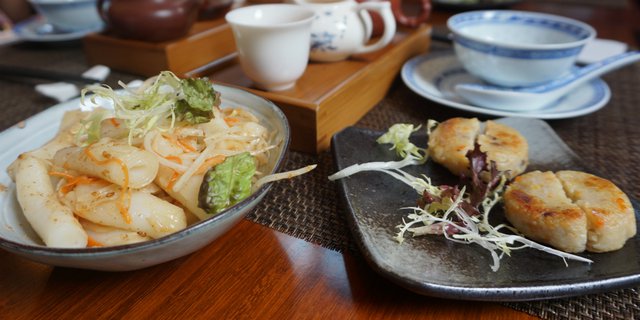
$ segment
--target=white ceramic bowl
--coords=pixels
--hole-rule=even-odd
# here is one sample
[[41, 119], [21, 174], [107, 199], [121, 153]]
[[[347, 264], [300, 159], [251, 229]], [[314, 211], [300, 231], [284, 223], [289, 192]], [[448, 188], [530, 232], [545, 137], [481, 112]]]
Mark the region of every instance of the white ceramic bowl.
[[[22, 213], [15, 195], [15, 185], [6, 174], [6, 168], [21, 153], [39, 147], [55, 135], [64, 112], [80, 107], [78, 99], [49, 108], [27, 120], [25, 128], [13, 127], [0, 134], [0, 148], [3, 152], [0, 156], [0, 183], [8, 188], [0, 194], [0, 248], [41, 263], [57, 266], [110, 271], [122, 271], [139, 269], [155, 265], [187, 255], [205, 246], [223, 234], [233, 226], [260, 202], [269, 189], [270, 185], [264, 185], [243, 201], [206, 220], [197, 222], [178, 232], [150, 241], [127, 245], [108, 247], [73, 249], [46, 247], [32, 229]], [[290, 134], [287, 119], [280, 109], [270, 101], [240, 89], [215, 85], [215, 89], [221, 93], [222, 107], [245, 107], [258, 117], [260, 121], [273, 135], [275, 146], [268, 164], [259, 169], [266, 173], [273, 173], [278, 171], [282, 164], [289, 141]]]
[[560, 76], [571, 68], [585, 44], [595, 38], [596, 32], [591, 26], [579, 21], [555, 15], [520, 11], [500, 10], [491, 11], [473, 11], [457, 14], [448, 19], [447, 24], [453, 35], [454, 47], [457, 57], [468, 72], [488, 82], [503, 86], [526, 86], [544, 83]]
[[100, 29], [103, 25], [102, 19], [99, 16], [96, 4], [97, 0], [29, 0], [36, 10], [39, 13], [46, 18], [47, 22], [61, 30], [70, 32], [74, 31], [95, 30]]

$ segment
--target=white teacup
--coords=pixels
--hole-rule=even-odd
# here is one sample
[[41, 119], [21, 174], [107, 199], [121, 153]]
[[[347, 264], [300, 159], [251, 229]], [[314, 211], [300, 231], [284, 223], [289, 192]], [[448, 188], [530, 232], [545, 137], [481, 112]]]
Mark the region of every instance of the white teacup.
[[235, 9], [226, 14], [225, 18], [231, 27], [233, 32], [242, 68], [248, 77], [254, 81], [256, 87], [270, 91], [280, 91], [292, 88], [304, 72], [308, 63], [310, 44], [311, 24], [314, 14], [310, 9], [295, 5], [278, 3], [274, 4], [254, 5]]

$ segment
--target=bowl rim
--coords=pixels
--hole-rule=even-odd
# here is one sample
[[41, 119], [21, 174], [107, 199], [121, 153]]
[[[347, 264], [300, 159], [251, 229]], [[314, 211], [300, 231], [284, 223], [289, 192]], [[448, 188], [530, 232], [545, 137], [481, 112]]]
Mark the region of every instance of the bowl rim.
[[29, 0], [27, 1], [35, 5], [62, 5], [69, 4], [88, 3], [94, 3], [97, 1], [95, 0]]
[[[508, 48], [531, 50], [545, 50], [564, 49], [578, 47], [582, 46], [596, 37], [597, 31], [590, 25], [578, 20], [558, 15], [545, 13], [527, 11], [513, 10], [475, 10], [456, 14], [447, 19], [447, 26], [454, 35], [454, 42], [457, 37], [463, 38], [483, 44]], [[588, 34], [585, 38], [561, 43], [537, 44], [512, 43], [504, 41], [487, 39], [473, 34], [461, 33], [458, 20], [465, 17], [479, 15], [493, 17], [500, 15], [515, 15], [527, 17], [532, 17], [546, 19], [551, 21], [560, 22], [582, 29]]]
[[[160, 247], [178, 240], [189, 234], [206, 232], [206, 226], [221, 220], [227, 220], [233, 218], [249, 204], [265, 196], [271, 187], [271, 184], [264, 184], [246, 198], [232, 206], [207, 219], [198, 221], [180, 230], [162, 237], [141, 242], [114, 246], [98, 247], [72, 248], [49, 247], [42, 245], [31, 245], [7, 239], [0, 235], [0, 248], [8, 249], [32, 255], [55, 257], [65, 256], [79, 258], [104, 258], [144, 251], [149, 248]], [[223, 85], [214, 82], [212, 84], [217, 91], [221, 86], [223, 91], [233, 91], [250, 95], [259, 100], [263, 100], [270, 108], [282, 123], [284, 139], [280, 142], [282, 146], [282, 152], [278, 154], [271, 173], [277, 173], [284, 165], [291, 138], [291, 129], [287, 118], [283, 111], [272, 101], [246, 90], [232, 86]]]
[[[231, 27], [237, 27], [261, 29], [285, 29], [299, 26], [311, 23], [315, 16], [314, 11], [304, 6], [290, 3], [270, 3], [266, 4], [260, 4], [247, 6], [234, 9], [225, 14], [224, 19]], [[286, 10], [295, 15], [295, 19], [291, 19], [290, 21], [283, 21], [276, 24], [269, 23], [265, 23], [258, 19], [246, 20], [242, 19], [243, 15], [248, 15], [253, 12], [262, 10], [263, 11], [269, 10], [271, 11]]]

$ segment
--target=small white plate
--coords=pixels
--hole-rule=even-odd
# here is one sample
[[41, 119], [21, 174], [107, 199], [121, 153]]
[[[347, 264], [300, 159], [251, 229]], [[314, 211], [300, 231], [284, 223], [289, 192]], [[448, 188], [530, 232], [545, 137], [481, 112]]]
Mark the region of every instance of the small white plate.
[[406, 62], [401, 71], [402, 79], [409, 88], [421, 96], [438, 103], [455, 108], [477, 113], [497, 116], [548, 119], [558, 119], [575, 117], [594, 112], [605, 106], [611, 96], [610, 89], [602, 79], [595, 79], [579, 87], [569, 94], [550, 105], [538, 110], [517, 112], [518, 111], [505, 111], [485, 108], [472, 105], [454, 91], [455, 84], [482, 81], [468, 73], [458, 61], [453, 51], [441, 54], [427, 54], [414, 57]]
[[40, 42], [48, 42], [67, 41], [79, 39], [90, 33], [101, 31], [104, 27], [101, 25], [94, 28], [83, 30], [70, 32], [55, 30], [55, 28], [49, 24], [47, 22], [45, 18], [41, 16], [36, 16], [32, 18], [15, 25], [13, 29], [14, 32], [18, 38], [25, 41]]

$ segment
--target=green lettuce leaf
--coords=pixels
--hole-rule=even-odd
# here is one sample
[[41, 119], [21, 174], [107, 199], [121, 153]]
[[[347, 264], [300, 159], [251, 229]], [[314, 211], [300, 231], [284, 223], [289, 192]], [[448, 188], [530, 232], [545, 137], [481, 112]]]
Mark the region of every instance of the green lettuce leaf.
[[183, 98], [177, 102], [175, 111], [178, 121], [185, 121], [194, 124], [207, 122], [213, 118], [212, 108], [220, 104], [219, 94], [215, 91], [207, 78], [190, 78], [181, 80], [181, 86], [183, 94]]
[[256, 170], [256, 163], [254, 157], [247, 152], [226, 158], [224, 162], [208, 170], [204, 177], [199, 193], [199, 207], [209, 214], [216, 214], [228, 207], [240, 202], [251, 194], [251, 182]]

